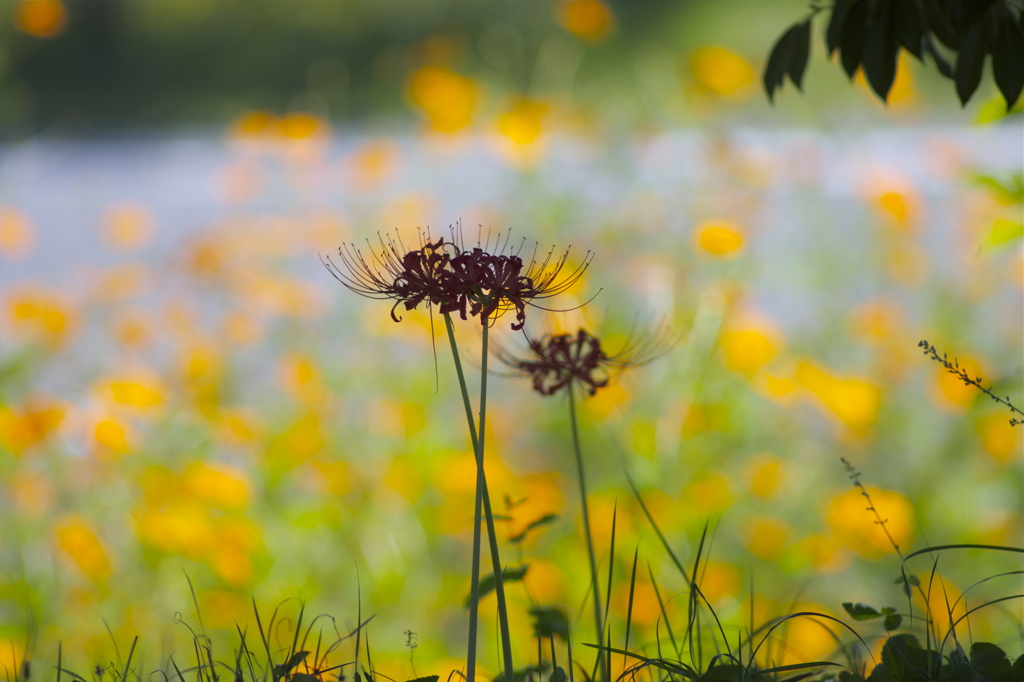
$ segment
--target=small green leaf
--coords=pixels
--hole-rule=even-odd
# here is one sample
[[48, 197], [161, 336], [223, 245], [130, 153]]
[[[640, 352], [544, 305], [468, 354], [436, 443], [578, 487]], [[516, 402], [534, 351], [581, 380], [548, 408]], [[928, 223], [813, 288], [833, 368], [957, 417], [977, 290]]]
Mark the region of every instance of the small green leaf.
[[545, 514], [545, 515], [529, 523], [520, 533], [516, 534], [509, 538], [509, 541], [515, 544], [519, 543], [533, 530], [539, 527], [551, 524], [558, 519], [558, 516], [554, 514]]
[[986, 679], [990, 679], [994, 682], [1010, 682], [1012, 667], [1010, 662], [1005, 653], [1001, 648], [994, 644], [983, 642], [974, 642], [971, 647], [971, 661], [975, 669]]
[[1000, 218], [995, 220], [984, 239], [984, 246], [1000, 246], [1024, 237], [1024, 223], [1014, 221]]
[[438, 682], [440, 676], [436, 675], [427, 675], [429, 676], [424, 676], [413, 679], [407, 682]]
[[536, 637], [545, 638], [557, 636], [564, 641], [568, 639], [569, 623], [567, 615], [560, 609], [556, 607], [537, 607], [528, 612], [534, 619], [534, 632]]
[[891, 631], [899, 628], [902, 622], [902, 615], [891, 613], [885, 616], [884, 627], [886, 631]]
[[[508, 583], [521, 581], [527, 572], [529, 564], [524, 564], [520, 566], [507, 568], [502, 572], [503, 583]], [[478, 598], [481, 599], [494, 590], [496, 586], [494, 574], [492, 572], [480, 580], [479, 587]], [[471, 595], [467, 595], [464, 604], [468, 609], [470, 603]]]
[[566, 682], [567, 678], [566, 672], [561, 666], [557, 666], [552, 672], [549, 676], [548, 682]]
[[286, 675], [303, 661], [309, 655], [309, 651], [300, 651], [294, 653], [286, 663], [275, 665], [275, 673], [279, 675]]
[[842, 604], [845, 611], [853, 618], [858, 621], [874, 619], [883, 615], [881, 611], [870, 605], [862, 603], [853, 603], [847, 602]]

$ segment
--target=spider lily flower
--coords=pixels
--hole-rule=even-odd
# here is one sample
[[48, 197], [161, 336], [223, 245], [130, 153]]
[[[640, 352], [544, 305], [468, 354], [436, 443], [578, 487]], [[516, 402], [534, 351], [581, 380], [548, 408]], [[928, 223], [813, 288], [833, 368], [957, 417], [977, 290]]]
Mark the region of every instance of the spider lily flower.
[[605, 387], [626, 369], [643, 365], [661, 357], [671, 349], [676, 339], [661, 330], [635, 338], [630, 338], [618, 352], [610, 355], [603, 349], [599, 338], [581, 328], [574, 334], [546, 334], [537, 339], [529, 339], [529, 348], [524, 356], [516, 357], [503, 348], [496, 349], [497, 358], [512, 370], [507, 375], [531, 377], [534, 390], [546, 396], [553, 395], [564, 389], [568, 390], [574, 383], [592, 397], [599, 389]]
[[427, 234], [421, 233], [419, 248], [407, 251], [399, 238], [380, 238], [380, 249], [371, 248], [368, 257], [352, 243], [339, 248], [340, 267], [329, 258], [322, 258], [323, 263], [335, 278], [355, 293], [371, 298], [396, 300], [390, 315], [395, 322], [402, 320], [395, 311], [401, 303], [410, 311], [425, 302], [429, 305], [437, 305], [441, 314], [458, 312], [463, 320], [478, 315], [483, 325], [510, 310], [516, 310], [516, 320], [511, 329], [520, 330], [525, 323], [525, 308], [535, 300], [553, 297], [566, 291], [579, 281], [594, 256], [588, 252], [579, 266], [563, 276], [569, 256], [568, 249], [556, 259], [554, 247], [540, 262], [534, 257], [527, 266], [517, 250], [508, 250], [508, 237], [499, 238], [492, 244], [463, 249], [461, 233], [453, 230], [451, 239], [440, 238], [434, 243]]

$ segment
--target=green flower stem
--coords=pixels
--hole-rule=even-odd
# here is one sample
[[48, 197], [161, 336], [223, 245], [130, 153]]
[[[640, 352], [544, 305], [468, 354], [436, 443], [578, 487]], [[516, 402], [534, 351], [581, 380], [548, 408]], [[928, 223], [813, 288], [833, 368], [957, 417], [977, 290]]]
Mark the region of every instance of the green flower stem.
[[[600, 600], [597, 568], [591, 531], [590, 527], [584, 467], [581, 451], [576, 412], [575, 395], [575, 386], [571, 381], [568, 387], [570, 418], [580, 491], [583, 523], [590, 565], [595, 625], [596, 641], [599, 646], [604, 642], [604, 627]], [[608, 680], [605, 657], [599, 650], [598, 655], [598, 663], [601, 672], [600, 680]]]
[[444, 314], [445, 322], [465, 408], [467, 421], [477, 464], [477, 481], [474, 510], [473, 547], [471, 579], [469, 637], [467, 660], [467, 682], [473, 682], [475, 677], [478, 619], [480, 556], [480, 521], [482, 504], [487, 527], [494, 577], [506, 675], [508, 682], [513, 682], [514, 672], [506, 603], [502, 575], [503, 569], [500, 560], [491, 506], [484, 469], [484, 438], [486, 407], [488, 340], [488, 324], [483, 325], [480, 422], [479, 435], [474, 421], [466, 382], [454, 334], [454, 327], [449, 315]]

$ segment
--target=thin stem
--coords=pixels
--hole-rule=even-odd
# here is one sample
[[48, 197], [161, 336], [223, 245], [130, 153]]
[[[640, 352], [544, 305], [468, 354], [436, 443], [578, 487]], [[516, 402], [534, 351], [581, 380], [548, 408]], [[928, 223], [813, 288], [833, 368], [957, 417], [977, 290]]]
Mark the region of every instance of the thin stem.
[[481, 517], [481, 505], [487, 523], [490, 550], [495, 581], [495, 590], [498, 601], [499, 622], [508, 681], [513, 682], [513, 669], [509, 629], [501, 566], [493, 517], [483, 464], [483, 434], [485, 426], [486, 404], [486, 369], [488, 338], [486, 323], [483, 334], [483, 356], [481, 389], [480, 438], [474, 420], [467, 386], [454, 334], [454, 327], [449, 315], [445, 313], [444, 318], [459, 382], [472, 444], [477, 464], [477, 482], [474, 509], [473, 548], [471, 576], [469, 638], [467, 657], [467, 682], [473, 682], [475, 677], [478, 621]]
[[[575, 387], [571, 381], [568, 389], [570, 418], [580, 491], [583, 522], [585, 536], [588, 552], [590, 568], [594, 609], [595, 627], [598, 646], [602, 644], [604, 630], [600, 600], [597, 568], [591, 532], [590, 527], [584, 467], [581, 451], [575, 404]], [[602, 680], [608, 680], [608, 672], [605, 666], [605, 658], [599, 650], [598, 657]]]

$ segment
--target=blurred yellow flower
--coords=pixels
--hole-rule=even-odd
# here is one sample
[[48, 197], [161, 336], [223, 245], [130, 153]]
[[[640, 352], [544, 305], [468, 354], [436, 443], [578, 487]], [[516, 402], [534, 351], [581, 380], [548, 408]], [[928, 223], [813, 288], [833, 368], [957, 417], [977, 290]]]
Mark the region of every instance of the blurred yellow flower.
[[8, 678], [15, 679], [20, 675], [23, 679], [27, 679], [21, 668], [23, 660], [28, 660], [23, 655], [26, 649], [26, 642], [12, 639], [4, 637], [0, 637], [0, 669]]
[[777, 351], [777, 337], [770, 329], [731, 329], [723, 332], [719, 339], [719, 345], [721, 349], [725, 366], [730, 370], [751, 376], [774, 357]]
[[[645, 578], [640, 577], [640, 569], [633, 589], [632, 622], [639, 626], [653, 626], [661, 616], [661, 606], [653, 585]], [[617, 585], [613, 587], [614, 597], [615, 613], [626, 614], [629, 604], [629, 598], [630, 586], [628, 581], [617, 581]], [[670, 616], [675, 614], [675, 601], [664, 604]], [[662, 599], [667, 600], [674, 595], [664, 593], [665, 587], [659, 587], [662, 591]]]
[[[831, 633], [836, 627], [833, 621], [808, 617], [790, 618], [782, 630], [785, 644], [781, 647], [781, 655], [777, 663], [781, 665], [793, 665], [813, 661], [830, 660], [830, 656], [837, 648], [836, 636]], [[815, 612], [832, 615], [827, 608], [815, 604], [801, 604], [793, 612]]]
[[[394, 175], [398, 167], [399, 157], [398, 151], [394, 143], [386, 140], [372, 140], [363, 144], [353, 152], [348, 161], [354, 183], [357, 188], [365, 191], [385, 181]], [[345, 240], [340, 238], [334, 238], [333, 247]]]
[[269, 460], [287, 468], [292, 468], [316, 456], [322, 450], [324, 443], [323, 431], [319, 417], [312, 413], [306, 413], [290, 424], [287, 428], [272, 439], [267, 451], [267, 456]]
[[384, 476], [383, 484], [401, 495], [408, 501], [412, 502], [422, 496], [425, 486], [425, 482], [415, 467], [415, 463], [410, 456], [403, 455], [393, 457]]
[[349, 492], [352, 488], [351, 481], [352, 477], [348, 463], [341, 461], [322, 461], [318, 460], [311, 463], [317, 473], [317, 481], [327, 495], [338, 496]]
[[708, 46], [697, 49], [690, 57], [690, 70], [697, 83], [705, 90], [720, 96], [732, 96], [741, 95], [750, 90], [756, 79], [755, 71], [748, 61], [730, 49], [720, 46]]
[[273, 133], [276, 127], [276, 119], [272, 112], [258, 110], [245, 112], [232, 124], [230, 132], [231, 136], [243, 139], [265, 137]]
[[599, 0], [559, 0], [555, 5], [556, 20], [567, 30], [583, 40], [590, 42], [597, 42], [602, 40], [610, 34], [615, 25], [615, 18], [609, 7]]
[[136, 529], [139, 539], [145, 543], [165, 552], [182, 554], [195, 559], [207, 558], [218, 544], [215, 530], [207, 511], [197, 502], [185, 499], [177, 499], [158, 509], [146, 509], [138, 516]]
[[907, 201], [903, 194], [895, 191], [887, 191], [880, 195], [877, 199], [880, 208], [899, 223], [905, 223], [908, 219], [910, 212]]
[[717, 514], [728, 508], [731, 504], [733, 499], [727, 479], [720, 474], [708, 474], [690, 483], [684, 488], [681, 497], [694, 507], [698, 516], [705, 517]]
[[[886, 101], [886, 106], [892, 108], [906, 107], [914, 104], [917, 99], [913, 76], [910, 69], [906, 51], [901, 51], [898, 58], [895, 76]], [[853, 81], [876, 102], [877, 96], [871, 91], [862, 68], [858, 68]]]
[[[962, 411], [971, 406], [978, 399], [981, 393], [976, 387], [966, 384], [956, 375], [948, 371], [941, 365], [937, 363], [933, 365], [934, 379], [932, 395], [937, 398], [936, 403], [949, 411]], [[985, 371], [979, 360], [968, 356], [959, 356], [954, 359], [964, 371], [972, 378], [985, 377]]]
[[744, 239], [741, 228], [734, 223], [726, 221], [706, 221], [696, 226], [693, 232], [696, 245], [700, 250], [709, 255], [717, 257], [731, 257], [743, 247]]
[[32, 446], [42, 442], [60, 426], [65, 414], [65, 407], [57, 403], [41, 399], [32, 399], [20, 410], [12, 410], [0, 404], [0, 446], [7, 447], [14, 455], [19, 455]]
[[797, 365], [794, 378], [797, 385], [806, 390], [817, 398], [819, 406], [828, 414], [839, 420], [855, 435], [865, 435], [876, 420], [881, 406], [882, 398], [882, 391], [880, 387], [860, 379], [835, 377], [811, 361], [800, 361]]
[[548, 105], [530, 99], [520, 99], [513, 104], [510, 110], [500, 116], [498, 122], [499, 131], [514, 143], [520, 145], [526, 145], [536, 141], [543, 131], [543, 119], [549, 109]]
[[701, 591], [713, 607], [717, 607], [721, 601], [737, 597], [741, 592], [742, 576], [738, 568], [731, 564], [718, 561], [706, 561], [697, 580]]
[[794, 553], [809, 565], [817, 572], [824, 573], [836, 572], [848, 567], [850, 559], [849, 553], [845, 551], [836, 539], [822, 534], [811, 534], [799, 541], [794, 548]]
[[127, 454], [132, 449], [127, 426], [112, 418], [102, 419], [96, 423], [93, 431], [95, 441], [101, 448], [101, 453]]
[[29, 35], [42, 38], [53, 38], [63, 32], [68, 22], [68, 13], [63, 3], [58, 0], [22, 0], [15, 6], [13, 21], [15, 27], [20, 31]]
[[105, 385], [111, 399], [118, 404], [141, 408], [147, 408], [162, 405], [164, 400], [162, 388], [154, 383], [148, 385], [134, 381], [120, 380], [114, 380]]
[[312, 114], [304, 112], [295, 112], [279, 118], [276, 123], [278, 131], [284, 138], [292, 140], [303, 140], [323, 138], [330, 134], [330, 126], [328, 122], [321, 118]]
[[599, 420], [605, 418], [617, 408], [628, 402], [630, 398], [630, 393], [622, 382], [615, 382], [604, 388], [583, 402], [584, 408], [592, 418]]
[[248, 596], [234, 592], [222, 590], [204, 590], [198, 596], [201, 612], [206, 626], [217, 629], [234, 629], [236, 624], [244, 630], [249, 619], [253, 618], [253, 607], [252, 602]]
[[253, 572], [252, 566], [248, 556], [236, 548], [224, 546], [218, 546], [214, 551], [211, 563], [214, 570], [225, 583], [237, 587], [246, 585], [250, 582]]
[[727, 408], [721, 404], [707, 405], [691, 404], [688, 408], [682, 426], [682, 438], [691, 438], [702, 433], [725, 430], [729, 424], [729, 416]]
[[1021, 461], [1021, 457], [1024, 453], [1022, 446], [1024, 434], [1024, 428], [1010, 425], [1010, 415], [1006, 412], [999, 412], [989, 414], [979, 418], [976, 423], [976, 430], [979, 435], [985, 451], [997, 462], [1003, 464], [1011, 464]]
[[746, 471], [750, 491], [756, 496], [762, 499], [769, 499], [777, 495], [784, 480], [784, 463], [774, 455], [765, 453], [754, 456], [747, 464]]
[[873, 300], [860, 305], [852, 310], [849, 317], [849, 328], [852, 335], [867, 343], [880, 343], [892, 337], [902, 322], [903, 314], [898, 304], [894, 301], [880, 300]]
[[0, 206], [0, 257], [17, 258], [29, 255], [35, 243], [35, 236], [32, 224], [27, 215], [22, 211], [14, 207], [6, 206]]
[[109, 248], [120, 251], [132, 251], [141, 249], [148, 245], [152, 239], [155, 229], [153, 214], [143, 206], [136, 204], [125, 204], [111, 207], [104, 214], [101, 225], [103, 240]]
[[[834, 537], [844, 546], [857, 552], [867, 558], [875, 558], [894, 551], [886, 534], [872, 512], [867, 510], [868, 502], [859, 489], [853, 487], [833, 498], [828, 504], [826, 518]], [[886, 521], [885, 528], [900, 548], [905, 550], [912, 538], [914, 518], [913, 509], [909, 501], [899, 493], [867, 486], [867, 491], [880, 517]]]
[[750, 552], [759, 558], [768, 561], [772, 561], [779, 558], [787, 548], [791, 530], [789, 525], [773, 517], [760, 517], [747, 524], [743, 534], [746, 546]]
[[422, 67], [413, 74], [408, 83], [407, 95], [411, 103], [420, 109], [427, 117], [432, 129], [443, 133], [452, 133], [463, 129], [470, 125], [477, 102], [478, 87], [474, 81], [443, 67], [430, 65]]
[[533, 596], [540, 604], [561, 603], [565, 598], [565, 569], [561, 564], [530, 556], [529, 563], [529, 570], [525, 580]]
[[283, 355], [279, 360], [278, 373], [282, 385], [289, 396], [297, 400], [307, 402], [315, 402], [321, 400], [324, 394], [324, 387], [321, 381], [319, 371], [315, 364], [315, 360], [308, 355], [297, 353]]
[[58, 297], [40, 290], [26, 290], [12, 294], [7, 300], [8, 314], [14, 330], [52, 345], [58, 344], [65, 339], [68, 331], [70, 311]]
[[243, 474], [239, 471], [223, 465], [209, 465], [203, 462], [192, 462], [187, 466], [183, 475], [184, 489], [197, 499], [213, 507], [228, 510], [241, 510], [247, 506], [249, 497], [248, 485]]
[[98, 536], [86, 522], [77, 516], [68, 516], [61, 520], [56, 526], [56, 540], [59, 547], [71, 558], [84, 574], [94, 581], [101, 582], [106, 581], [112, 573], [112, 567], [105, 548]]

